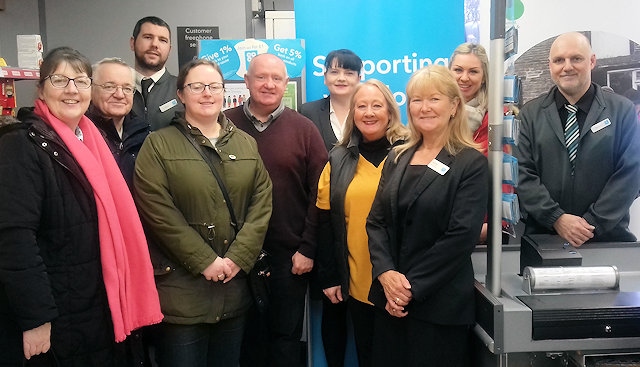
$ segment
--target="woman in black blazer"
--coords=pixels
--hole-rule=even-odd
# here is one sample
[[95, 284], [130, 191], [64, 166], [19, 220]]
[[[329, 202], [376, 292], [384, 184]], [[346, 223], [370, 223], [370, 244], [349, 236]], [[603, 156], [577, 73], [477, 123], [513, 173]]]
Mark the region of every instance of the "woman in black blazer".
[[487, 161], [473, 141], [467, 124], [464, 103], [455, 79], [445, 67], [434, 65], [416, 71], [407, 84], [408, 117], [411, 136], [407, 143], [394, 149], [386, 160], [377, 194], [367, 221], [367, 229], [374, 279], [368, 299], [378, 308], [375, 318], [373, 354], [374, 366], [470, 366], [468, 342], [474, 318], [474, 274], [470, 257], [480, 232], [488, 204], [489, 188], [489, 174]]
[[355, 91], [355, 87], [360, 83], [361, 77], [362, 61], [358, 55], [347, 49], [332, 50], [325, 59], [324, 83], [330, 93], [327, 97], [302, 104], [298, 111], [312, 121], [318, 128], [329, 152], [337, 142], [342, 140], [347, 116], [350, 110], [350, 100]]

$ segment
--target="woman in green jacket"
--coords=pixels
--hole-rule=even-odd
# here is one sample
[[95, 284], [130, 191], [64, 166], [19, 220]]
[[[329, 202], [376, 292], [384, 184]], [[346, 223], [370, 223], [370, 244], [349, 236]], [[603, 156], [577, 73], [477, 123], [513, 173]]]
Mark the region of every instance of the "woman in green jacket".
[[[246, 278], [260, 251], [271, 214], [271, 181], [260, 157], [255, 140], [236, 127], [221, 111], [224, 87], [222, 73], [217, 64], [204, 60], [193, 60], [182, 68], [177, 79], [178, 97], [185, 106], [185, 113], [177, 113], [170, 126], [151, 134], [142, 146], [136, 164], [134, 186], [140, 214], [147, 231], [164, 320], [153, 332], [158, 366], [237, 366], [246, 312], [253, 302]], [[208, 157], [227, 191], [238, 223], [234, 226], [221, 188], [203, 155]]]

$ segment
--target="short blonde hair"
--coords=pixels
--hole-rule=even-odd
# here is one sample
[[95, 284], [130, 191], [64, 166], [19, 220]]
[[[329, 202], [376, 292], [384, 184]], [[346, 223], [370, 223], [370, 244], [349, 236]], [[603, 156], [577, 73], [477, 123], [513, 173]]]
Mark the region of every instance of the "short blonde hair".
[[389, 119], [388, 126], [385, 134], [388, 141], [392, 144], [399, 140], [404, 140], [408, 138], [409, 133], [405, 126], [402, 124], [399, 109], [394, 97], [388, 87], [380, 81], [376, 79], [370, 79], [357, 85], [350, 101], [350, 106], [349, 113], [345, 122], [344, 133], [341, 141], [339, 141], [336, 145], [348, 146], [349, 142], [354, 129], [356, 129], [354, 120], [355, 104], [355, 95], [365, 86], [371, 86], [375, 87], [381, 91], [387, 104]]
[[[450, 122], [446, 131], [444, 148], [451, 154], [455, 155], [465, 148], [470, 148], [479, 149], [479, 145], [473, 141], [471, 132], [467, 123], [467, 115], [461, 92], [454, 78], [446, 67], [439, 65], [430, 65], [415, 72], [410, 78], [406, 88], [407, 101], [411, 100], [414, 95], [421, 94], [427, 90], [434, 90], [447, 97], [452, 101], [459, 101], [454, 115], [450, 118]], [[410, 101], [407, 105], [408, 124], [411, 134], [407, 142], [395, 148], [397, 154], [396, 161], [406, 151], [422, 142], [422, 134], [415, 128], [409, 108]]]

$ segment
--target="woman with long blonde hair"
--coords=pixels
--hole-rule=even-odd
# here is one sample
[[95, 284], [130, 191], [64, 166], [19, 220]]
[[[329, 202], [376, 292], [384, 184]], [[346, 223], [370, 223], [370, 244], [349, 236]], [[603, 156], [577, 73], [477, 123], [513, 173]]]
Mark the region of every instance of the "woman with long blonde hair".
[[[384, 162], [391, 147], [403, 142], [408, 136], [408, 131], [401, 123], [399, 109], [389, 88], [377, 80], [371, 79], [357, 86], [350, 103], [350, 108], [345, 125], [345, 135], [330, 152], [329, 161], [320, 176], [316, 206], [320, 209], [320, 228], [317, 254], [318, 278], [325, 297], [333, 304], [345, 304], [351, 316], [359, 365], [363, 367], [371, 365], [374, 308], [368, 300], [368, 295], [371, 284], [371, 265], [365, 223], [378, 186]], [[335, 327], [323, 321], [323, 329]], [[343, 365], [341, 361], [329, 365]]]
[[487, 206], [489, 193], [489, 174], [487, 161], [471, 138], [461, 93], [453, 77], [445, 67], [433, 65], [415, 72], [407, 84], [408, 122], [411, 133], [407, 143], [393, 149], [386, 161], [376, 196], [366, 224], [372, 266], [373, 281], [368, 299], [376, 306], [373, 339], [373, 366], [397, 365], [408, 366], [470, 366], [468, 341], [474, 320], [474, 274], [471, 259], [471, 254], [479, 236]]

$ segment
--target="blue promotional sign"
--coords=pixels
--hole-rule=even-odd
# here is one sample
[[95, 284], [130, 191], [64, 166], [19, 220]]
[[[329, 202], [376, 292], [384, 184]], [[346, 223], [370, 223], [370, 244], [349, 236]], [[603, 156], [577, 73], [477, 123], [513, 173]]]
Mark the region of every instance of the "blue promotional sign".
[[363, 79], [377, 78], [388, 85], [394, 95], [403, 115], [403, 120], [406, 124], [406, 112], [404, 107], [406, 103], [405, 86], [412, 73], [422, 67], [432, 64], [439, 64], [447, 66], [449, 57], [457, 45], [465, 41], [464, 14], [464, 0], [435, 1], [413, 0], [346, 1], [342, 0], [324, 0], [318, 1], [294, 0], [296, 36], [305, 40], [307, 59], [306, 97], [308, 101], [322, 98], [328, 94], [323, 78], [325, 56], [332, 50], [344, 48], [352, 50], [363, 59]]
[[302, 40], [298, 39], [246, 39], [244, 40], [203, 40], [199, 41], [198, 57], [216, 62], [222, 68], [224, 80], [235, 81], [243, 80], [244, 75], [251, 60], [254, 56], [264, 53], [271, 53], [281, 58], [286, 65], [289, 78], [297, 78], [302, 76], [306, 61], [305, 52]]

